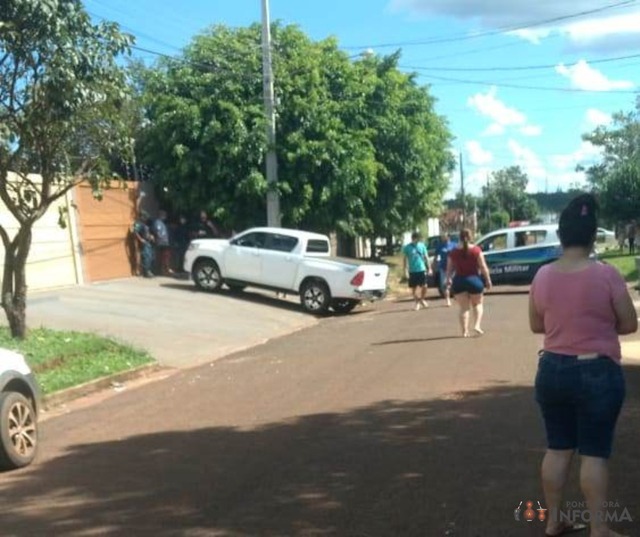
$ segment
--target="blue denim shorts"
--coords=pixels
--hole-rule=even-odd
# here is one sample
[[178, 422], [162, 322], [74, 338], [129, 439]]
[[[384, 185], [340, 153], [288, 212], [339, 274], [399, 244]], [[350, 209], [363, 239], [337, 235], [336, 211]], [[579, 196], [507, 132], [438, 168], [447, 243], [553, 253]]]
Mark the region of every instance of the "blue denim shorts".
[[611, 454], [615, 427], [625, 396], [625, 383], [622, 368], [608, 357], [602, 356], [584, 359], [576, 356], [561, 355], [545, 351], [541, 353], [535, 383], [536, 399], [541, 409], [545, 424], [548, 448], [556, 450], [577, 449], [581, 455], [608, 459]]
[[483, 280], [478, 276], [461, 276], [455, 275], [452, 281], [452, 290], [454, 294], [466, 293], [473, 294], [482, 294], [485, 288]]

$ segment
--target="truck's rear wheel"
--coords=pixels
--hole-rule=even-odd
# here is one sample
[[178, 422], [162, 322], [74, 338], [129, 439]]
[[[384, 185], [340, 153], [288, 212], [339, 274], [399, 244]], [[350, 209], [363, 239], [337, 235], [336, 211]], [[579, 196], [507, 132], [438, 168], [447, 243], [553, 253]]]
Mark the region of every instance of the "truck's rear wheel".
[[197, 288], [201, 290], [211, 292], [218, 291], [221, 287], [223, 283], [219, 267], [213, 260], [207, 259], [203, 259], [196, 262], [192, 272], [194, 282]]
[[325, 314], [331, 305], [331, 298], [329, 289], [325, 283], [319, 280], [311, 280], [304, 283], [301, 289], [300, 294], [301, 303], [305, 311], [314, 314]]
[[359, 304], [360, 300], [348, 299], [334, 299], [332, 302], [331, 307], [333, 311], [339, 314], [346, 314], [350, 312]]

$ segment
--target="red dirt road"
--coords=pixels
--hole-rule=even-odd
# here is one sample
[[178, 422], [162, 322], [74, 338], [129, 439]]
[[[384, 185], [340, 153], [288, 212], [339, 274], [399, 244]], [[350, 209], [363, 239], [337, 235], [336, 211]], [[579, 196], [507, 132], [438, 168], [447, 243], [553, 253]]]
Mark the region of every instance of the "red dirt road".
[[[0, 536], [79, 536], [102, 535], [145, 536], [285, 536], [294, 535], [478, 537], [543, 535], [541, 522], [515, 522], [513, 512], [521, 500], [543, 501], [537, 473], [545, 441], [532, 390], [539, 338], [527, 332], [526, 294], [492, 294], [487, 300], [486, 336], [478, 339], [457, 338], [456, 313], [435, 300], [429, 310], [414, 313], [408, 303], [382, 303], [371, 311], [327, 319], [317, 326], [208, 365], [182, 372], [43, 422], [41, 452], [38, 462], [26, 470], [0, 475]], [[628, 388], [627, 404], [620, 422], [612, 465], [611, 499], [640, 521], [640, 467], [637, 456], [640, 434], [640, 367], [626, 364]], [[568, 491], [567, 500], [582, 499], [575, 485]], [[638, 524], [619, 524], [631, 536]]]

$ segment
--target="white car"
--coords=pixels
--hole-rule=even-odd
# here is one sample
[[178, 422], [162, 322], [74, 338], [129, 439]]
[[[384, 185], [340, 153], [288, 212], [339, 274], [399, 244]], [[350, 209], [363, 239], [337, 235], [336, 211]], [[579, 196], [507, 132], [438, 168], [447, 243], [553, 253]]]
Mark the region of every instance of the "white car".
[[34, 460], [38, 447], [38, 425], [37, 420], [41, 402], [41, 392], [32, 372], [21, 354], [5, 349], [0, 349], [0, 470], [14, 469], [26, 466]]
[[362, 301], [382, 298], [386, 292], [389, 267], [383, 264], [368, 263], [353, 259], [331, 257], [330, 242], [326, 235], [284, 228], [261, 227], [247, 230], [230, 239], [198, 239], [191, 242], [185, 256], [184, 270], [190, 273], [195, 284], [200, 290], [217, 291], [225, 284], [232, 290], [240, 291], [249, 285], [289, 294], [299, 294], [302, 306], [308, 313], [323, 314], [330, 308], [339, 313], [348, 313]]
[[619, 245], [614, 232], [603, 228], [597, 228], [597, 237], [595, 247], [597, 251], [602, 251], [614, 248], [618, 248]]

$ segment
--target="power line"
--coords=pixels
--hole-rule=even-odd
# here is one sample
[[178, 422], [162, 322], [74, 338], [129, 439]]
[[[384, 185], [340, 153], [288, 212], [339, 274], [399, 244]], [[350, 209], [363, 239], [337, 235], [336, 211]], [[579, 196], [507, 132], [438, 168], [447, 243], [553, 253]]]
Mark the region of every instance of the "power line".
[[503, 34], [546, 25], [571, 19], [585, 16], [623, 7], [627, 7], [637, 2], [637, 0], [625, 0], [623, 1], [592, 9], [533, 22], [522, 25], [507, 26], [488, 31], [471, 34], [459, 34], [451, 36], [438, 37], [422, 41], [410, 41], [359, 46], [347, 46], [342, 48], [348, 49], [387, 48], [398, 47], [417, 46], [464, 41]]
[[530, 86], [505, 83], [500, 83], [477, 80], [473, 80], [453, 78], [422, 74], [421, 76], [431, 79], [459, 84], [463, 84], [482, 85], [509, 88], [539, 91], [553, 91], [573, 93], [597, 93], [610, 94], [614, 93], [625, 94], [637, 94], [638, 90], [618, 90], [614, 89], [608, 90], [592, 90], [577, 88], [566, 88], [542, 86]]
[[[515, 71], [551, 69], [556, 68], [558, 64], [539, 64], [537, 65], [513, 66], [477, 67], [443, 67], [421, 66], [404, 66], [408, 69], [446, 72], [473, 72], [496, 71]], [[609, 63], [617, 61], [640, 58], [640, 53], [630, 55], [613, 57], [591, 60], [581, 60], [571, 63], [565, 64], [566, 67], [572, 67], [577, 65], [583, 61], [591, 65], [598, 64]]]

